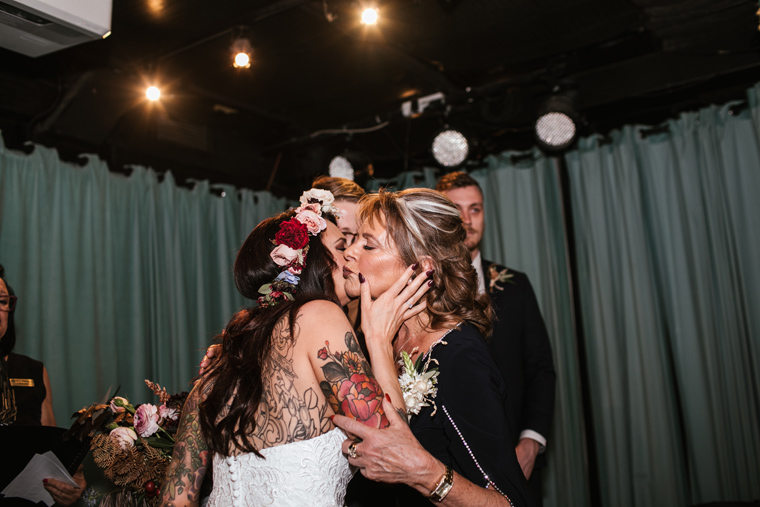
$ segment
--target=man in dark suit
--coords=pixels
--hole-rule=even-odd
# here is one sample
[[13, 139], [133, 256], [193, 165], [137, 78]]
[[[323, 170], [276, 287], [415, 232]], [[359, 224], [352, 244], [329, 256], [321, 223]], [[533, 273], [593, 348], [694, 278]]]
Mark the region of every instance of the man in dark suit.
[[479, 279], [479, 291], [488, 293], [491, 297], [496, 316], [493, 333], [488, 342], [507, 383], [509, 429], [514, 437], [517, 457], [537, 504], [542, 506], [541, 480], [540, 473], [545, 463], [544, 451], [553, 413], [555, 393], [555, 373], [548, 333], [530, 282], [525, 274], [482, 259], [479, 248], [485, 227], [484, 217], [483, 194], [478, 182], [465, 172], [454, 172], [442, 177], [436, 188], [449, 197], [460, 210], [467, 233], [466, 244], [470, 251]]

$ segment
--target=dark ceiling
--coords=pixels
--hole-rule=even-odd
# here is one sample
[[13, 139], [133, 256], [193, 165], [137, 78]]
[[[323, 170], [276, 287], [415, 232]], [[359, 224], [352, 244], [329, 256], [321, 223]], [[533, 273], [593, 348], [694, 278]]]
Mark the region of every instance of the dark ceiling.
[[[554, 91], [571, 92], [585, 121], [581, 134], [602, 133], [629, 123], [655, 124], [682, 111], [743, 98], [745, 89], [760, 80], [757, 0], [380, 0], [380, 23], [373, 28], [358, 24], [358, 2], [345, 0], [275, 0], [251, 2], [216, 0], [114, 0], [111, 36], [34, 59], [0, 48], [0, 124], [7, 146], [21, 148], [27, 140], [57, 148], [64, 159], [75, 160], [79, 152], [99, 153], [114, 171], [133, 163], [173, 172], [177, 180], [205, 179], [292, 196], [308, 184], [316, 173], [325, 173], [330, 157], [347, 148], [367, 153], [379, 177], [434, 164], [429, 148], [434, 132], [446, 124], [460, 128], [476, 141], [470, 165], [490, 153], [533, 147], [532, 124], [541, 101]], [[230, 44], [240, 29], [244, 26], [254, 48], [251, 68], [238, 70], [231, 66]], [[416, 118], [403, 116], [402, 103], [439, 92], [446, 96], [445, 104], [434, 103]], [[159, 83], [163, 96], [158, 104], [144, 100], [145, 84]]]

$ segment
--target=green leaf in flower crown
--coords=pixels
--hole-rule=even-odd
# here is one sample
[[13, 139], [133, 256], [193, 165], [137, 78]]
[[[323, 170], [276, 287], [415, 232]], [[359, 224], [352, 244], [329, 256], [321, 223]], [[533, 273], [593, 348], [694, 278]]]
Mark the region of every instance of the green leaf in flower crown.
[[271, 282], [267, 284], [263, 285], [259, 288], [258, 293], [263, 294], [261, 295], [266, 295], [270, 294], [272, 290], [271, 287]]

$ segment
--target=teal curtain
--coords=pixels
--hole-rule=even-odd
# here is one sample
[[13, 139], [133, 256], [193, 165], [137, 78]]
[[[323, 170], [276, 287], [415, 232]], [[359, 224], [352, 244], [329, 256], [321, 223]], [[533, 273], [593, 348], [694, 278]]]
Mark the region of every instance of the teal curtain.
[[[556, 160], [543, 157], [537, 150], [514, 158], [521, 161], [516, 165], [510, 152], [487, 160], [488, 167], [471, 172], [484, 191], [486, 229], [482, 246], [482, 256], [527, 273], [535, 290], [551, 339], [557, 376], [557, 397], [551, 433], [548, 437], [548, 465], [543, 474], [545, 507], [588, 504], [587, 471], [585, 461], [584, 428], [577, 354], [574, 336], [573, 318], [560, 191]], [[434, 169], [428, 168], [421, 171], [412, 171], [400, 174], [392, 181], [383, 181], [372, 188], [387, 184], [399, 190], [414, 187], [434, 188], [439, 176]]]
[[760, 145], [758, 104], [759, 86], [749, 91], [749, 108], [714, 106], [668, 121], [664, 132], [650, 134], [648, 129], [632, 126], [613, 132], [609, 143], [594, 137], [581, 140], [578, 149], [566, 155], [570, 177], [578, 260], [578, 279], [587, 351], [602, 504], [612, 506], [673, 506], [718, 501], [744, 501], [760, 498], [760, 272], [757, 257], [760, 250]]
[[223, 198], [211, 193], [208, 182], [197, 182], [192, 191], [177, 186], [169, 172], [162, 180], [151, 170], [135, 166], [129, 178], [108, 171], [105, 163], [91, 156], [83, 167], [61, 162], [55, 151], [37, 145], [30, 155], [10, 151], [0, 144], [0, 262], [6, 267], [6, 277], [19, 297], [16, 313], [17, 351], [44, 362], [50, 376], [57, 423], [65, 428], [73, 411], [102, 399], [110, 387], [138, 402], [156, 401], [143, 382], [149, 378], [175, 393], [186, 389], [208, 344], [235, 310], [247, 304], [234, 287], [231, 270], [236, 252], [249, 232], [260, 220], [286, 208], [286, 203], [266, 193], [255, 193], [218, 185], [227, 195]]

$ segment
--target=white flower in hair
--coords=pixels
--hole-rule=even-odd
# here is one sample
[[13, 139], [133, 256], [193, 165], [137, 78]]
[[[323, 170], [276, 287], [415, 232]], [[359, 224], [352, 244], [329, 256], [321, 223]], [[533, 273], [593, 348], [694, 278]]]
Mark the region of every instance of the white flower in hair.
[[334, 206], [333, 207], [334, 198], [333, 194], [327, 190], [313, 188], [308, 191], [305, 191], [300, 198], [300, 202], [303, 207], [310, 203], [310, 202], [317, 201], [321, 204], [321, 211], [324, 213], [331, 213], [337, 218], [341, 218], [342, 214], [340, 210]]

